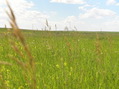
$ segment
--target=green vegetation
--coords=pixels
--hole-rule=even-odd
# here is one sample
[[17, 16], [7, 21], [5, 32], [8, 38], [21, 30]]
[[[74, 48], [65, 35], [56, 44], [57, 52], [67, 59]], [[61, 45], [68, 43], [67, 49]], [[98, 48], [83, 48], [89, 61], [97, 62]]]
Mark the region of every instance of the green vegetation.
[[[119, 89], [119, 33], [112, 33], [106, 32], [108, 33], [98, 32], [99, 33], [93, 32], [64, 32], [32, 31], [22, 31], [25, 36], [27, 43], [28, 44], [33, 56], [35, 60], [36, 70], [36, 80], [37, 84], [36, 85], [37, 89]], [[4, 61], [9, 63], [13, 65], [0, 65], [0, 89], [29, 89], [29, 87], [23, 75], [23, 69], [17, 65], [15, 61], [11, 60], [8, 55], [11, 55], [18, 58], [22, 61], [26, 61], [27, 59], [25, 60], [20, 57], [19, 56], [13, 49], [9, 41], [10, 36], [8, 35], [6, 30], [0, 29], [0, 61]], [[20, 42], [15, 41], [18, 45], [22, 52], [22, 48], [19, 43]]]

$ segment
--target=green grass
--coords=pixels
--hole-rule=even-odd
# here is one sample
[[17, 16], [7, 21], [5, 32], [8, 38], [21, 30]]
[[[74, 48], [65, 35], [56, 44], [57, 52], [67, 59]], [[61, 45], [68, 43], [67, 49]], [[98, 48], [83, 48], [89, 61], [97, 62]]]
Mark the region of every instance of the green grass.
[[[96, 36], [96, 32], [61, 32], [29, 31], [23, 31], [24, 34], [27, 40], [27, 42], [34, 57], [36, 62], [36, 67], [37, 85], [37, 89], [119, 89], [119, 33], [112, 32], [99, 32], [97, 33], [99, 37], [97, 40]], [[0, 29], [0, 60], [8, 62], [13, 64], [15, 65], [9, 66], [0, 65], [0, 87], [2, 84], [2, 88], [5, 87], [9, 87], [6, 89], [29, 89], [28, 84], [26, 83], [24, 78], [22, 74], [22, 69], [18, 67], [16, 63], [8, 57], [8, 54], [18, 57], [19, 57], [13, 50], [8, 40], [8, 36], [3, 33], [8, 32], [4, 29]]]

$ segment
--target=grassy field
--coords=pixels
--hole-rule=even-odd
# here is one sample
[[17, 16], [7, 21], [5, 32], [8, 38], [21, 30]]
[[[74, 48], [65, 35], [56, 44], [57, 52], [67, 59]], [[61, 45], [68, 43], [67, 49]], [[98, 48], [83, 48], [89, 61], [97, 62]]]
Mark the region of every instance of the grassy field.
[[[28, 44], [33, 56], [35, 60], [36, 70], [36, 75], [37, 89], [119, 89], [119, 33], [99, 32], [98, 33], [94, 32], [58, 32], [38, 31], [22, 31], [25, 36], [27, 43]], [[0, 65], [0, 89], [29, 89], [29, 87], [23, 75], [23, 70], [17, 65], [15, 61], [11, 60], [12, 59], [7, 56], [11, 55], [18, 58], [22, 61], [26, 61], [28, 59], [24, 60], [15, 52], [14, 51], [9, 42], [9, 36], [5, 33], [7, 33], [6, 29], [0, 29], [0, 60], [3, 61], [11, 63], [13, 65]], [[22, 51], [22, 47], [19, 46], [19, 47]], [[16, 42], [18, 45], [20, 44]]]

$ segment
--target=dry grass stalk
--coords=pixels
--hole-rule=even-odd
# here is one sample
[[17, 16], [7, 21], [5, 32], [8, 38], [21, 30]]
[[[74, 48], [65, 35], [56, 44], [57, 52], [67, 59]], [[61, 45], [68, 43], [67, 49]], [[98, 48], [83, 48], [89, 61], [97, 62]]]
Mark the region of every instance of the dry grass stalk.
[[[25, 52], [28, 58], [28, 61], [25, 63], [14, 57], [9, 56], [18, 64], [20, 64], [18, 65], [24, 69], [29, 73], [30, 73], [30, 80], [29, 78], [30, 83], [28, 84], [30, 84], [30, 88], [32, 89], [36, 89], [36, 80], [35, 76], [36, 78], [35, 73], [35, 64], [33, 56], [32, 56], [28, 46], [27, 45], [24, 37], [16, 22], [16, 19], [13, 11], [11, 7], [7, 1], [7, 4], [10, 12], [7, 12], [8, 15], [10, 19], [10, 24], [12, 28], [11, 31], [15, 39], [18, 39], [16, 40], [20, 41], [21, 44], [24, 49]], [[16, 42], [12, 41], [11, 44], [16, 53], [19, 53], [17, 54], [21, 57], [24, 57], [21, 51], [15, 43]]]
[[101, 50], [102, 49], [101, 46], [99, 38], [99, 36], [96, 32], [96, 45], [95, 43], [96, 47], [96, 51], [97, 55], [100, 55], [102, 53]]
[[10, 41], [10, 42], [12, 45], [12, 47], [17, 54], [18, 54], [22, 57], [24, 57], [24, 55], [19, 49], [13, 41]]
[[55, 24], [55, 30], [57, 30], [57, 24]]
[[51, 31], [51, 26], [49, 24], [48, 20], [46, 18], [46, 23], [45, 30]]
[[0, 74], [0, 81], [1, 81], [0, 85], [0, 89], [10, 89], [6, 86], [5, 81], [2, 74]]
[[97, 58], [97, 62], [100, 63], [102, 63], [102, 54], [103, 54], [102, 50], [102, 46], [100, 40], [99, 34], [97, 32], [96, 34], [96, 41], [95, 45], [96, 49], [95, 48]]
[[113, 49], [113, 41], [109, 33], [107, 33], [106, 36], [109, 43], [110, 49], [110, 50]]
[[0, 65], [7, 65], [12, 66], [12, 64], [7, 62], [1, 61], [0, 60]]
[[49, 24], [47, 18], [46, 21], [46, 26], [49, 27]]
[[77, 26], [74, 26], [74, 30], [77, 31], [79, 30], [75, 27]]
[[20, 66], [26, 70], [26, 66], [24, 62], [20, 61], [19, 59], [12, 56], [13, 55], [8, 55], [10, 59], [11, 58], [13, 60]]
[[66, 31], [69, 31], [69, 28], [67, 26], [63, 29]]

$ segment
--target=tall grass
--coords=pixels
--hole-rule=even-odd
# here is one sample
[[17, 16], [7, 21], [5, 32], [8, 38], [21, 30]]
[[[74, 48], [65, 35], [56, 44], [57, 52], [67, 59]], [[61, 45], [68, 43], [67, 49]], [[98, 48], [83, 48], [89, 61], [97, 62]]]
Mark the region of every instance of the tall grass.
[[[22, 33], [17, 24], [15, 16], [13, 11], [11, 7], [7, 1], [7, 4], [10, 12], [7, 12], [7, 16], [8, 15], [10, 20], [10, 24], [12, 28], [8, 30], [10, 31], [12, 36], [13, 36], [10, 40], [10, 42], [12, 46], [12, 47], [19, 57], [22, 58], [23, 61], [21, 61], [18, 57], [14, 57], [10, 55], [9, 56], [10, 58], [16, 62], [19, 66], [20, 67], [21, 67], [23, 71], [24, 79], [26, 79], [27, 84], [28, 84], [30, 89], [36, 89], [36, 78], [35, 71], [36, 73], [35, 68], [35, 61], [28, 46], [24, 37]], [[22, 45], [23, 50], [20, 50], [19, 46], [16, 44], [20, 44], [21, 47]], [[7, 64], [9, 63], [5, 63], [3, 64]], [[24, 51], [25, 53], [22, 52]]]

